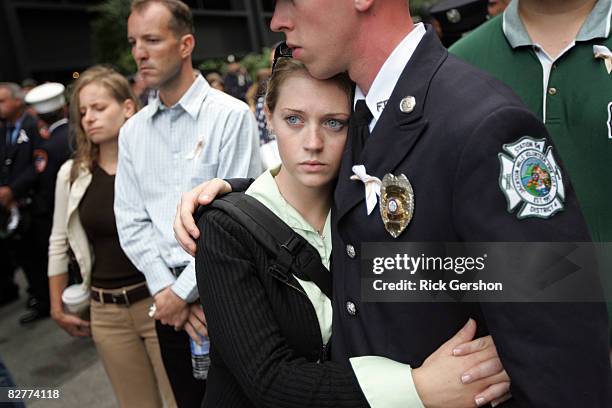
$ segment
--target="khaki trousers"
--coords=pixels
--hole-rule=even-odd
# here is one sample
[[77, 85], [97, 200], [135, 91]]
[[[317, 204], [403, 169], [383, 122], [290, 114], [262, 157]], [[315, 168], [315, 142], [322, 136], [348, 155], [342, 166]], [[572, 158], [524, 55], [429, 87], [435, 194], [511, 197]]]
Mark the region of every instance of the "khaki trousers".
[[[129, 408], [134, 407], [177, 407], [163, 364], [155, 328], [155, 321], [148, 316], [148, 310], [154, 299], [150, 297], [129, 306], [112, 304], [91, 301], [91, 327], [93, 339], [119, 403], [121, 407]], [[113, 290], [103, 290], [108, 293], [120, 293], [124, 288]], [[130, 289], [140, 284], [125, 287]]]

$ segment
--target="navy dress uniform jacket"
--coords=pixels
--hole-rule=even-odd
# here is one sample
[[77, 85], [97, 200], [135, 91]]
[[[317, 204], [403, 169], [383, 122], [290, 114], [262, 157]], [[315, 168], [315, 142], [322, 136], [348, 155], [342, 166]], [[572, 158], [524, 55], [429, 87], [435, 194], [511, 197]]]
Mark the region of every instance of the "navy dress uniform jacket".
[[36, 216], [52, 217], [54, 205], [54, 200], [56, 180], [59, 169], [66, 160], [70, 157], [71, 153], [69, 142], [69, 127], [67, 123], [62, 123], [51, 131], [48, 139], [42, 140], [35, 152], [35, 165], [38, 175], [38, 184], [33, 199], [32, 211]]
[[[511, 378], [513, 399], [506, 406], [535, 407], [611, 407], [611, 379], [608, 352], [606, 309], [603, 304], [447, 303], [361, 303], [360, 250], [362, 242], [429, 242], [591, 241], [572, 186], [564, 172], [566, 196], [563, 210], [546, 219], [534, 218], [518, 219], [516, 213], [508, 213], [506, 199], [499, 186], [500, 166], [498, 156], [504, 144], [513, 143], [525, 136], [547, 139], [547, 146], [552, 144], [543, 124], [527, 110], [511, 90], [497, 80], [449, 55], [430, 27], [407, 65], [362, 152], [359, 163], [352, 163], [352, 143], [348, 140], [336, 188], [332, 213], [333, 243], [332, 270], [334, 281], [334, 317], [332, 343], [332, 359], [348, 364], [350, 356], [379, 355], [417, 367], [444, 342], [451, 337], [472, 317], [476, 319], [480, 335], [491, 333], [504, 366]], [[405, 174], [413, 186], [415, 198], [414, 216], [407, 229], [395, 240], [385, 229], [377, 208], [367, 216], [363, 182], [350, 180], [352, 164], [364, 164], [368, 174], [382, 179], [385, 174]], [[416, 106], [411, 113], [402, 113], [399, 102], [406, 96], [415, 96]], [[350, 257], [347, 245], [353, 246], [357, 256]]]
[[0, 186], [5, 185], [11, 188], [14, 198], [19, 200], [27, 198], [35, 187], [37, 179], [37, 175], [33, 166], [33, 152], [39, 142], [39, 134], [37, 124], [37, 120], [31, 115], [26, 113], [21, 123], [21, 130], [26, 137], [19, 135], [16, 141], [11, 145], [7, 145], [4, 139], [6, 132], [6, 126], [0, 126], [0, 170]]

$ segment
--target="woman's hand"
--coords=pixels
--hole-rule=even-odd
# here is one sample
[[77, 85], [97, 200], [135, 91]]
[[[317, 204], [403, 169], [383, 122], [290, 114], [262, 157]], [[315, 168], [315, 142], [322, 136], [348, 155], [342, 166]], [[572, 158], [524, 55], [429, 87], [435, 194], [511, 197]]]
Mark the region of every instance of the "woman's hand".
[[87, 337], [91, 336], [90, 327], [90, 322], [81, 319], [75, 315], [64, 312], [64, 306], [62, 302], [62, 293], [67, 286], [68, 282], [68, 273], [61, 273], [63, 274], [54, 275], [49, 277], [49, 288], [51, 311], [51, 316], [57, 324], [72, 336], [79, 337]]
[[481, 406], [488, 403], [498, 404], [510, 398], [509, 390], [510, 380], [500, 361], [494, 344], [490, 336], [477, 339], [472, 341], [476, 331], [476, 324], [471, 318], [462, 329], [427, 358], [422, 366], [413, 370], [413, 380], [423, 403], [427, 408], [448, 407], [457, 408]]
[[510, 379], [503, 367], [498, 355], [495, 345], [491, 336], [487, 336], [472, 340], [471, 342], [462, 344], [453, 349], [453, 356], [465, 356], [476, 353], [494, 350], [494, 357], [480, 363], [466, 371], [461, 377], [461, 381], [465, 384], [468, 384], [478, 380], [483, 379], [503, 373], [505, 381], [492, 384], [484, 391], [475, 397], [475, 401], [479, 406], [490, 402], [493, 407], [494, 407], [511, 398], [509, 391], [510, 385]]
[[70, 335], [76, 337], [87, 337], [91, 336], [90, 322], [80, 319], [78, 316], [61, 311], [57, 310], [51, 311], [51, 316], [56, 323]]

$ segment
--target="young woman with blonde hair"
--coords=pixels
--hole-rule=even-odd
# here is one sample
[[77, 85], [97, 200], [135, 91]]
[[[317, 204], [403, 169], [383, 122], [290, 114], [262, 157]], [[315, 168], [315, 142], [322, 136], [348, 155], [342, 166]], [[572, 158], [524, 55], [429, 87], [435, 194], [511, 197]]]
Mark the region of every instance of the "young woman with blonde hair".
[[[120, 247], [113, 210], [114, 192], [114, 176], [117, 168], [119, 131], [124, 122], [136, 112], [138, 103], [126, 79], [110, 67], [96, 66], [83, 72], [74, 87], [71, 100], [71, 124], [76, 133], [76, 151], [73, 159], [66, 162], [59, 171], [57, 179], [53, 225], [49, 249], [49, 266], [51, 314], [56, 323], [73, 336], [92, 336], [121, 407], [145, 406], [149, 407], [176, 406], [162, 361], [153, 319], [148, 317], [148, 309], [152, 302], [144, 277], [129, 260]], [[83, 280], [83, 287], [91, 293], [91, 323], [65, 311], [62, 295], [68, 283], [68, 269], [71, 250], [73, 252]]]

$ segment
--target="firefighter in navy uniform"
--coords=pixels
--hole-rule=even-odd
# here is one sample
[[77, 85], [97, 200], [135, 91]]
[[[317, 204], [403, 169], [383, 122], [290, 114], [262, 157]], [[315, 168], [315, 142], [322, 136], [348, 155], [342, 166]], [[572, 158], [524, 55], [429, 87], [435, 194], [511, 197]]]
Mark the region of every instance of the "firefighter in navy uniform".
[[69, 158], [71, 152], [69, 147], [68, 134], [68, 121], [66, 117], [66, 104], [64, 96], [64, 86], [58, 83], [47, 83], [32, 89], [26, 96], [25, 101], [32, 106], [46, 126], [39, 122], [40, 142], [33, 151], [33, 166], [37, 176], [37, 181], [30, 207], [31, 224], [28, 235], [29, 255], [27, 259], [27, 269], [31, 271], [33, 279], [41, 283], [39, 289], [28, 304], [30, 310], [20, 318], [20, 324], [27, 324], [49, 315], [49, 294], [47, 273], [48, 257], [48, 242], [52, 225], [55, 186], [57, 173], [62, 164]]
[[487, 18], [487, 0], [445, 0], [433, 5], [429, 10], [430, 15], [438, 22], [442, 33], [441, 38], [442, 42], [445, 47], [449, 47], [454, 43], [485, 22]]
[[[471, 317], [477, 321], [480, 335], [491, 333], [503, 364], [511, 379], [512, 400], [506, 406], [533, 407], [612, 407], [612, 394], [606, 312], [603, 302], [532, 303], [506, 302], [459, 303], [369, 302], [362, 296], [362, 243], [493, 242], [587, 242], [591, 239], [573, 188], [543, 124], [504, 85], [447, 53], [432, 28], [413, 24], [405, 0], [336, 1], [312, 0], [305, 2], [277, 1], [271, 25], [273, 30], [285, 32], [288, 43], [294, 44], [294, 57], [303, 60], [311, 74], [327, 77], [346, 70], [357, 85], [349, 132], [336, 187], [332, 215], [333, 336], [331, 350], [332, 360], [354, 368], [371, 355], [416, 367], [421, 366], [431, 353]], [[208, 190], [201, 186], [182, 196], [174, 231], [185, 249], [192, 251], [196, 248], [185, 236], [196, 233], [185, 216], [200, 195], [202, 204], [215, 193], [214, 182]], [[526, 177], [512, 177], [512, 167], [530, 169], [527, 158], [538, 160], [537, 172]], [[382, 388], [388, 383], [369, 373], [359, 378], [372, 378], [372, 388], [387, 394], [395, 391]], [[326, 40], [332, 36], [342, 45], [341, 53]], [[430, 386], [418, 375], [412, 378], [417, 386]], [[234, 180], [231, 190], [238, 191], [244, 187]], [[585, 284], [597, 284], [591, 277], [585, 276]], [[457, 22], [461, 10], [449, 14]], [[537, 174], [537, 188], [528, 182]]]
[[[37, 178], [32, 162], [32, 155], [39, 138], [36, 118], [27, 112], [23, 97], [23, 90], [15, 83], [0, 83], [0, 144], [0, 298], [0, 305], [8, 303], [18, 298], [18, 288], [13, 281], [15, 266], [20, 266], [23, 253], [23, 240], [19, 238], [27, 226], [27, 212], [25, 208], [31, 199], [31, 193], [35, 186]], [[36, 282], [29, 281], [30, 293], [36, 286]]]

